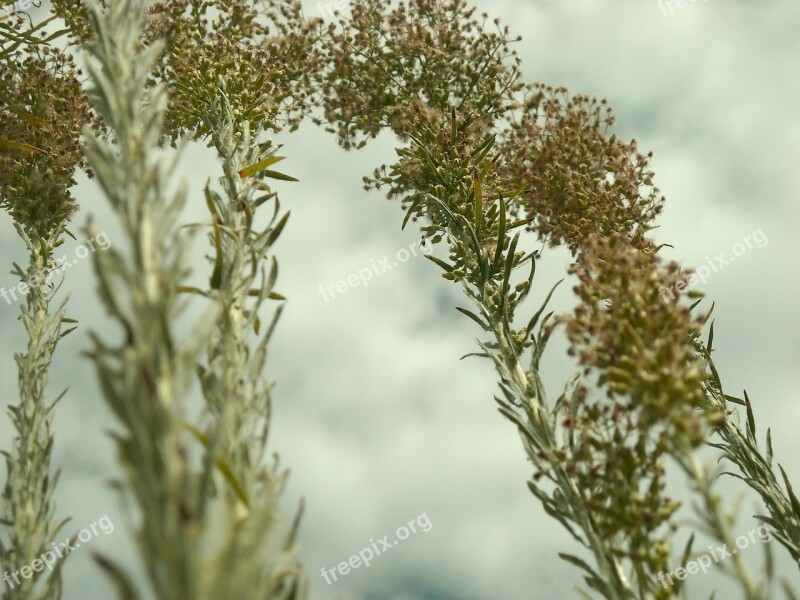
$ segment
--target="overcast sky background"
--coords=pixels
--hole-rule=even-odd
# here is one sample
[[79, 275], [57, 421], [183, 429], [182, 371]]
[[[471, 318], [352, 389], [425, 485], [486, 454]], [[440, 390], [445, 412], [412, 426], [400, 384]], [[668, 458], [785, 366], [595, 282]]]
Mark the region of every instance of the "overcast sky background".
[[[276, 248], [281, 268], [278, 288], [289, 300], [270, 348], [268, 372], [276, 381], [271, 445], [292, 472], [283, 506], [291, 513], [302, 496], [307, 504], [300, 536], [314, 599], [409, 600], [540, 599], [577, 597], [569, 585], [579, 582], [579, 571], [558, 559], [557, 552], [580, 551], [525, 487], [530, 474], [516, 430], [495, 409], [496, 378], [489, 361], [457, 359], [475, 348], [476, 326], [452, 308], [463, 303], [461, 292], [421, 256], [399, 263], [396, 252], [420, 240], [412, 226], [401, 232], [402, 211], [379, 194], [362, 191], [361, 177], [394, 158], [392, 137], [385, 135], [358, 153], [343, 153], [330, 135], [307, 122], [296, 134], [279, 136], [287, 156], [281, 169], [299, 178], [301, 183], [280, 185], [281, 200], [293, 214]], [[655, 237], [676, 247], [663, 253], [688, 265], [700, 265], [754, 234], [769, 243], [754, 245], [701, 286], [716, 303], [715, 355], [727, 392], [738, 396], [745, 387], [754, 403], [761, 441], [771, 425], [775, 455], [800, 487], [800, 373], [800, 319], [796, 301], [800, 294], [800, 174], [800, 85], [800, 6], [797, 2], [710, 0], [662, 11], [657, 2], [481, 0], [477, 5], [524, 37], [518, 46], [527, 79], [566, 85], [571, 91], [607, 97], [617, 113], [617, 136], [638, 139], [641, 149], [653, 151], [656, 181], [668, 200]], [[107, 432], [114, 425], [100, 395], [91, 366], [79, 353], [88, 347], [88, 328], [112, 335], [95, 294], [91, 261], [86, 259], [67, 270], [65, 286], [73, 295], [67, 309], [82, 327], [62, 341], [53, 366], [50, 395], [70, 386], [57, 410], [55, 458], [64, 468], [57, 495], [58, 515], [71, 515], [73, 532], [108, 514], [117, 529], [84, 545], [138, 569], [118, 499], [104, 483], [118, 472]], [[424, 512], [433, 525], [329, 586], [320, 575], [322, 567], [332, 567]], [[5, 404], [18, 402], [13, 352], [23, 349], [26, 338], [16, 308], [0, 300], [0, 327], [4, 343], [0, 359], [0, 393]], [[110, 589], [84, 547], [72, 554], [66, 569], [65, 600], [111, 597]], [[221, 170], [210, 151], [194, 145], [185, 151], [180, 175], [193, 182], [188, 219], [200, 221], [207, 217], [199, 186]], [[77, 232], [92, 215], [96, 226], [122, 245], [116, 221], [93, 184], [83, 182], [75, 192], [82, 207], [73, 224]], [[573, 369], [560, 336], [549, 348], [542, 368], [550, 397], [556, 398]], [[318, 290], [387, 257], [399, 266], [326, 302]], [[530, 312], [569, 266], [568, 253], [547, 251], [540, 267]], [[25, 262], [24, 247], [5, 214], [0, 217], [0, 256], [4, 265]], [[718, 573], [689, 577], [690, 598], [707, 597], [713, 585], [728, 592]], [[755, 528], [756, 501], [747, 496], [740, 507], [736, 531], [745, 534]], [[800, 590], [798, 572], [777, 542], [771, 543], [779, 568]], [[569, 284], [555, 294], [553, 308], [564, 312], [574, 303]], [[10, 424], [5, 416], [0, 425], [2, 447], [9, 447]], [[5, 267], [0, 274], [0, 288], [17, 283]], [[758, 565], [762, 548], [751, 546], [745, 554]], [[320, 4], [307, 2], [307, 15], [319, 15]], [[202, 274], [208, 270], [199, 251], [195, 265]], [[73, 253], [79, 242], [70, 242], [64, 251]]]

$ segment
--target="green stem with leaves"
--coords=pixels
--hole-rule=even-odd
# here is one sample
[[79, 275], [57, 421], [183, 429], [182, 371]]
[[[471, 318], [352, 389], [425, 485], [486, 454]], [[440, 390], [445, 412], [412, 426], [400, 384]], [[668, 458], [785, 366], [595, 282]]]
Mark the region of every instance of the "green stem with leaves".
[[[207, 408], [206, 424], [201, 437], [208, 459], [221, 466], [228, 484], [225, 497], [235, 521], [226, 551], [232, 571], [213, 582], [211, 597], [233, 597], [256, 600], [278, 598], [306, 598], [306, 574], [296, 560], [299, 548], [295, 542], [300, 512], [292, 524], [284, 520], [278, 503], [286, 475], [267, 461], [267, 440], [271, 417], [271, 391], [274, 383], [263, 378], [268, 344], [282, 310], [281, 303], [262, 333], [262, 310], [268, 300], [284, 301], [283, 296], [274, 291], [279, 267], [271, 251], [290, 215], [282, 214], [277, 196], [262, 179], [265, 175], [292, 180], [267, 168], [281, 160], [269, 144], [262, 144], [250, 133], [249, 122], [238, 119], [228, 100], [225, 80], [220, 80], [219, 95], [202, 114], [223, 165], [222, 194], [206, 186], [206, 199], [212, 221], [213, 268], [208, 291], [192, 290], [216, 302], [220, 310], [206, 348], [206, 364], [197, 368]], [[255, 225], [259, 208], [271, 201], [275, 207], [270, 222], [262, 230]]]
[[[0, 565], [4, 572], [17, 573], [21, 567], [28, 567], [56, 542], [56, 537], [65, 523], [54, 523], [55, 508], [53, 497], [59, 474], [51, 466], [54, 437], [52, 431], [53, 408], [64, 393], [51, 402], [47, 398], [49, 373], [57, 343], [72, 330], [63, 330], [63, 324], [73, 322], [65, 316], [66, 297], [54, 311], [50, 306], [57, 289], [43, 282], [54, 267], [53, 253], [57, 243], [52, 239], [43, 239], [36, 231], [26, 231], [20, 224], [15, 224], [30, 253], [30, 264], [25, 273], [15, 264], [15, 272], [28, 289], [20, 318], [28, 335], [27, 352], [16, 355], [20, 396], [19, 404], [8, 408], [16, 433], [10, 453], [5, 451], [7, 478], [0, 500], [0, 508], [8, 542], [0, 545]], [[60, 560], [55, 568], [29, 578], [12, 575], [4, 587], [3, 600], [53, 600], [61, 595], [61, 569], [63, 564]]]
[[[771, 431], [767, 429], [766, 442], [766, 456], [759, 449], [756, 434], [756, 424], [751, 402], [746, 392], [743, 399], [724, 394], [720, 377], [711, 355], [713, 349], [714, 327], [712, 322], [707, 344], [697, 343], [698, 351], [704, 358], [708, 367], [709, 377], [704, 387], [709, 404], [726, 414], [725, 420], [715, 432], [719, 437], [719, 441], [710, 442], [711, 446], [722, 451], [726, 459], [738, 467], [739, 473], [726, 473], [742, 480], [760, 496], [769, 514], [756, 517], [770, 527], [774, 536], [785, 547], [800, 569], [800, 502], [783, 467], [779, 465], [783, 488], [774, 470]], [[735, 406], [742, 406], [746, 409], [745, 431], [739, 427], [740, 417]]]

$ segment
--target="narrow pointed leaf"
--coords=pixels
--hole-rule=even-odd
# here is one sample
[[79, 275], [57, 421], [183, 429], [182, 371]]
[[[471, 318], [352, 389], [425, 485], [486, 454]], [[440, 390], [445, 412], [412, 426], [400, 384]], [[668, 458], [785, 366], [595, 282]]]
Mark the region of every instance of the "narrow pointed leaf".
[[271, 156], [248, 166], [243, 168], [238, 173], [242, 179], [257, 173], [278, 162], [286, 158], [282, 156]]

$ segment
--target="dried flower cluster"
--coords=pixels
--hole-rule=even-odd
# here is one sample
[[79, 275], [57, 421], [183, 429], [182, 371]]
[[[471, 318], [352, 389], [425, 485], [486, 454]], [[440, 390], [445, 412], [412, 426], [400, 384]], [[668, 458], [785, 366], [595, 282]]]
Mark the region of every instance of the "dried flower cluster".
[[173, 143], [180, 134], [189, 133], [199, 140], [211, 135], [208, 112], [220, 93], [220, 81], [226, 82], [226, 95], [234, 113], [240, 121], [248, 121], [252, 131], [277, 130], [287, 125], [294, 130], [310, 108], [314, 88], [311, 83], [317, 68], [316, 40], [319, 34], [319, 21], [302, 19], [300, 2], [293, 0], [262, 0], [258, 2], [190, 0], [175, 0], [154, 4], [150, 9], [150, 26], [145, 39], [165, 39], [169, 49], [163, 61], [157, 63], [153, 72], [153, 82], [167, 82], [171, 96], [165, 124]]
[[15, 53], [0, 62], [0, 176], [0, 203], [11, 215], [15, 221], [44, 239], [49, 239], [68, 221], [78, 207], [69, 189], [75, 184], [75, 169], [86, 169], [80, 139], [80, 128], [93, 119], [79, 80], [81, 73], [70, 56], [63, 51], [48, 45], [37, 45]]
[[329, 67], [323, 83], [325, 116], [343, 147], [363, 146], [367, 138], [374, 138], [384, 127], [390, 127], [402, 140], [419, 130], [418, 124], [434, 125], [442, 122], [454, 106], [463, 114], [480, 114], [490, 121], [503, 112], [509, 97], [518, 87], [518, 59], [509, 44], [518, 39], [509, 37], [508, 27], [500, 28], [498, 20], [494, 21], [495, 31], [487, 31], [487, 14], [477, 15], [465, 0], [412, 0], [399, 2], [394, 6], [381, 0], [366, 0], [352, 4], [352, 19], [340, 21], [341, 30], [331, 26], [326, 46], [326, 55]]
[[625, 142], [608, 133], [615, 120], [605, 99], [599, 101], [589, 96], [569, 94], [566, 88], [535, 83], [527, 88], [517, 117], [511, 117], [510, 130], [503, 132], [498, 151], [504, 164], [503, 173], [507, 188], [522, 187], [520, 213], [533, 219], [529, 227], [552, 246], [566, 245], [575, 253], [592, 233], [608, 236], [616, 232], [627, 234], [634, 245], [641, 248], [648, 244], [644, 236], [661, 210], [663, 201], [654, 185], [649, 163], [652, 153], [643, 155], [637, 151], [637, 141]]
[[[493, 192], [520, 193], [511, 214], [529, 220], [528, 227], [553, 246], [566, 244], [575, 254], [590, 233], [626, 232], [640, 248], [648, 244], [644, 237], [664, 203], [653, 184], [648, 155], [639, 154], [635, 140], [626, 143], [607, 132], [615, 120], [605, 102], [583, 95], [570, 96], [565, 89], [541, 84], [524, 85], [518, 81], [519, 59], [509, 45], [516, 40], [496, 19], [491, 32], [484, 13], [479, 20], [464, 1], [417, 0], [392, 8], [376, 0], [354, 4], [352, 19], [341, 21], [341, 32], [332, 27], [326, 40], [327, 76], [323, 81], [325, 117], [344, 148], [359, 147], [388, 127], [404, 142], [414, 138], [430, 153], [446, 153], [449, 158], [466, 160], [465, 147], [478, 148], [489, 134], [499, 136], [492, 150], [497, 161], [491, 176], [482, 183]], [[463, 177], [462, 172], [434, 172], [428, 161], [416, 162], [400, 149], [401, 159], [389, 168], [382, 166], [364, 181], [369, 189], [389, 185], [388, 198], [400, 198], [404, 209], [415, 202], [420, 178]], [[470, 135], [461, 137], [462, 148], [449, 142], [449, 115], [454, 108], [470, 126]], [[426, 215], [424, 203], [417, 207], [413, 219]]]
[[[198, 139], [208, 139], [212, 133], [208, 126], [212, 104], [220, 99], [222, 81], [226, 87], [225, 93], [239, 122], [249, 121], [251, 131], [278, 131], [284, 127], [294, 130], [315, 104], [316, 76], [322, 65], [317, 43], [321, 30], [320, 19], [304, 19], [299, 0], [258, 0], [243, 2], [236, 0], [169, 0], [150, 3], [142, 43], [146, 45], [158, 40], [166, 43], [167, 51], [155, 65], [148, 83], [154, 85], [162, 82], [168, 85], [170, 100], [166, 115], [165, 131], [172, 144], [183, 134]], [[91, 39], [92, 31], [86, 16], [86, 8], [75, 0], [55, 0], [56, 12], [65, 19], [75, 37], [83, 41]]]
[[671, 436], [681, 436], [694, 445], [705, 437], [699, 412], [707, 402], [701, 385], [705, 378], [701, 359], [688, 341], [700, 335], [707, 315], [692, 317], [689, 307], [679, 302], [680, 295], [667, 302], [659, 295], [665, 287], [672, 288], [684, 275], [676, 262], [663, 265], [658, 256], [646, 253], [631, 245], [625, 237], [615, 234], [609, 237], [595, 235], [589, 238], [577, 263], [569, 270], [580, 280], [574, 290], [581, 302], [567, 321], [566, 332], [571, 344], [570, 353], [577, 356], [586, 373], [599, 373], [598, 384], [606, 389], [608, 400], [627, 399], [620, 409], [629, 414], [637, 412], [642, 427], [648, 429], [660, 423], [668, 425]]
[[581, 302], [570, 317], [562, 317], [570, 343], [569, 353], [577, 356], [586, 376], [595, 376], [598, 386], [606, 390], [605, 397], [594, 398], [585, 386], [580, 386], [572, 400], [564, 402], [564, 427], [571, 435], [564, 459], [603, 536], [610, 541], [618, 555], [628, 557], [651, 576], [668, 569], [669, 539], [675, 527], [669, 522], [679, 503], [666, 496], [664, 459], [676, 448], [694, 447], [705, 439], [704, 415], [705, 397], [701, 384], [705, 376], [701, 359], [687, 341], [699, 335], [706, 316], [692, 317], [689, 307], [677, 301], [663, 302], [659, 291], [678, 282], [682, 274], [676, 262], [664, 265], [656, 254], [649, 254], [633, 246], [625, 236], [616, 233], [608, 237], [596, 234], [589, 237], [576, 264], [570, 270], [580, 281], [574, 290]]

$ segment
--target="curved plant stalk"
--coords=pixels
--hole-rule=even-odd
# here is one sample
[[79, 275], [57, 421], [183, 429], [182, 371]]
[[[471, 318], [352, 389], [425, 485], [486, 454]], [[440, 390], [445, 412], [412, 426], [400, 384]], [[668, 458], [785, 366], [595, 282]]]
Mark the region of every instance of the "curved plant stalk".
[[[698, 464], [692, 448], [703, 440], [700, 411], [717, 424], [726, 416], [704, 402], [702, 369], [695, 355], [674, 359], [691, 351], [687, 335], [697, 327], [685, 319], [686, 309], [672, 307], [652, 314], [688, 333], [659, 355], [673, 371], [664, 381], [657, 363], [639, 373], [632, 358], [619, 354], [631, 364], [606, 363], [596, 374], [610, 401], [589, 400], [587, 390], [574, 379], [551, 409], [547, 404], [537, 368], [550, 331], [543, 307], [520, 330], [512, 327], [515, 306], [530, 292], [536, 256], [515, 252], [519, 236], [510, 237], [507, 231], [523, 225], [551, 246], [564, 245], [580, 257], [593, 253], [586, 245], [599, 234], [609, 239], [623, 231], [628, 245], [644, 258], [658, 251], [646, 235], [663, 202], [655, 188], [648, 155], [639, 154], [635, 140], [626, 144], [607, 132], [614, 120], [606, 103], [541, 84], [526, 87], [512, 82], [517, 65], [507, 47], [507, 28], [497, 35], [475, 20], [463, 0], [422, 0], [390, 11], [369, 3], [360, 5], [330, 38], [330, 71], [324, 81], [326, 117], [344, 148], [365, 145], [356, 136], [374, 137], [385, 126], [412, 147], [398, 149], [399, 161], [389, 169], [383, 167], [365, 180], [367, 188], [389, 187], [388, 196], [400, 198], [408, 220], [424, 219], [422, 231], [436, 242], [447, 237], [451, 261], [428, 257], [445, 270], [444, 278], [461, 282], [478, 310], [458, 309], [494, 338], [482, 344], [482, 354], [493, 360], [501, 376], [501, 411], [517, 424], [537, 472], [530, 486], [546, 507], [595, 556], [595, 566], [565, 555], [588, 573], [587, 584], [606, 597], [670, 598], [682, 592], [679, 585], [667, 589], [656, 577], [669, 558], [670, 518], [679, 505], [663, 495], [665, 462], [671, 454], [680, 459], [706, 506], [700, 513], [714, 538], [730, 540], [729, 522], [710, 487], [711, 477]], [[624, 331], [631, 348], [661, 340], [656, 320]], [[760, 593], [742, 561], [731, 570], [751, 599]], [[531, 260], [531, 276], [511, 289], [510, 272]], [[671, 391], [666, 396], [651, 386], [658, 379]], [[601, 345], [585, 353], [602, 357], [607, 350]], [[634, 314], [650, 315], [649, 306], [636, 306]], [[462, 116], [460, 124], [449, 114], [457, 105]], [[623, 314], [612, 320], [622, 326], [630, 317]], [[530, 368], [523, 368], [523, 353], [530, 353]], [[632, 501], [636, 508], [628, 513], [620, 507]], [[625, 275], [614, 289], [627, 290]], [[674, 275], [650, 270], [657, 278]], [[437, 81], [427, 79], [425, 73], [436, 72]], [[627, 389], [636, 389], [635, 395], [625, 399]], [[687, 562], [691, 542], [682, 559]]]
[[[508, 230], [525, 223], [509, 223], [505, 197], [485, 198], [479, 173], [488, 174], [493, 164], [484, 158], [473, 166], [473, 178], [442, 177], [440, 197], [421, 191], [437, 214], [443, 215], [439, 230], [445, 234], [450, 250], [450, 262], [428, 257], [445, 271], [444, 278], [461, 282], [477, 311], [457, 308], [493, 337], [492, 342], [479, 342], [483, 356], [491, 358], [500, 376], [503, 398], [496, 398], [502, 413], [517, 425], [536, 474], [528, 486], [549, 513], [595, 556], [594, 567], [576, 556], [562, 553], [561, 557], [586, 571], [585, 583], [605, 598], [675, 598], [682, 592], [681, 584], [667, 586], [658, 576], [669, 571], [669, 530], [659, 530], [679, 504], [661, 496], [664, 452], [676, 458], [693, 482], [704, 503], [699, 511], [703, 524], [715, 540], [735, 548], [731, 522], [711, 488], [711, 478], [701, 465], [690, 443], [679, 442], [687, 436], [703, 439], [691, 415], [682, 416], [682, 399], [675, 408], [659, 407], [660, 412], [637, 424], [635, 428], [646, 427], [644, 437], [635, 443], [647, 452], [636, 459], [643, 462], [627, 476], [635, 482], [632, 488], [623, 480], [604, 482], [590, 470], [589, 484], [579, 478], [590, 447], [599, 450], [603, 462], [593, 464], [592, 469], [601, 467], [609, 477], [616, 454], [625, 449], [632, 430], [613, 424], [607, 427], [581, 422], [584, 388], [573, 379], [554, 408], [549, 407], [539, 374], [539, 362], [550, 335], [549, 314], [542, 317], [551, 293], [523, 329], [513, 328], [515, 310], [532, 289], [536, 255], [516, 251], [520, 235], [509, 236]], [[747, 600], [768, 599], [770, 591], [756, 582], [740, 554], [728, 564], [719, 565], [739, 582]], [[406, 155], [430, 162], [437, 173], [458, 173], [460, 166], [439, 161], [434, 137], [422, 134]], [[512, 286], [512, 271], [531, 260], [529, 278]], [[675, 432], [658, 434], [658, 421], [675, 422]], [[634, 499], [642, 490], [640, 483], [652, 486], [640, 507]], [[634, 378], [618, 369], [606, 382], [619, 377], [633, 385]], [[452, 126], [451, 144], [458, 145], [459, 126]], [[631, 467], [624, 462], [618, 463], [616, 476]], [[680, 396], [681, 375], [675, 373], [676, 392]], [[523, 367], [522, 356], [529, 352], [529, 367]], [[684, 552], [683, 565], [689, 558], [691, 542]], [[410, 206], [405, 222], [419, 206]], [[559, 416], [565, 417], [564, 428], [558, 428]], [[630, 387], [612, 388], [624, 394]], [[472, 202], [459, 204], [456, 199], [466, 198]], [[659, 508], [654, 516], [650, 503]], [[654, 445], [648, 439], [665, 440]], [[621, 494], [619, 505], [612, 499]], [[608, 264], [619, 264], [608, 257]], [[657, 296], [657, 286], [650, 291]], [[766, 576], [771, 580], [771, 567]]]
[[[540, 360], [550, 333], [543, 327], [550, 315], [542, 317], [545, 305], [519, 330], [512, 325], [516, 309], [532, 289], [536, 255], [517, 251], [520, 234], [512, 231], [527, 222], [511, 222], [506, 203], [515, 200], [499, 194], [485, 196], [481, 178], [491, 172], [492, 162], [487, 156], [491, 148], [492, 136], [478, 142], [474, 150], [456, 156], [445, 148], [436, 147], [437, 134], [423, 130], [404, 156], [430, 163], [431, 171], [441, 174], [437, 189], [417, 189], [420, 201], [409, 206], [404, 225], [424, 202], [428, 214], [440, 215], [441, 222], [434, 221], [438, 236], [445, 235], [450, 251], [450, 262], [427, 256], [445, 271], [444, 278], [462, 283], [465, 294], [474, 304], [476, 312], [459, 307], [460, 311], [479, 325], [493, 339], [479, 343], [483, 352], [478, 355], [492, 359], [499, 376], [503, 398], [496, 398], [500, 411], [518, 427], [528, 456], [538, 473], [547, 475], [541, 483], [538, 476], [528, 483], [531, 491], [542, 503], [547, 513], [559, 521], [594, 558], [594, 568], [570, 553], [559, 555], [585, 571], [587, 585], [607, 598], [617, 600], [637, 597], [635, 582], [626, 575], [622, 561], [599, 528], [564, 460], [565, 455], [558, 442], [556, 411], [550, 408], [538, 371]], [[451, 148], [459, 148], [469, 129], [470, 118], [458, 124], [453, 110], [448, 143]], [[526, 281], [512, 285], [512, 271], [529, 263], [530, 271]], [[450, 154], [452, 161], [439, 158]], [[472, 177], [462, 176], [471, 171]]]

